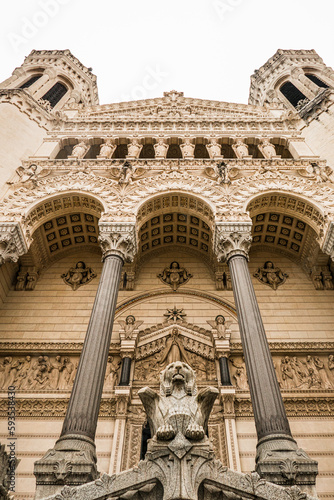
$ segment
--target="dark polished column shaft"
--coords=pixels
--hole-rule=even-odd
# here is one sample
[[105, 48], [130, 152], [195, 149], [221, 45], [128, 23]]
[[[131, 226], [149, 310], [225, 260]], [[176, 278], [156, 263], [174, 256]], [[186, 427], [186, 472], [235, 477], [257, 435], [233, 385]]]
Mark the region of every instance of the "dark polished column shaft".
[[240, 332], [248, 377], [257, 433], [259, 440], [268, 436], [282, 434], [284, 438], [294, 441], [292, 437], [277, 379], [265, 332], [249, 271], [246, 257], [242, 255], [232, 255], [228, 262], [231, 274], [232, 284], [239, 322]]
[[58, 443], [69, 435], [75, 435], [86, 436], [94, 441], [106, 369], [118, 292], [123, 261], [120, 256], [111, 254], [105, 257], [103, 268], [85, 339], [83, 348], [68, 407], [61, 434]]
[[124, 357], [122, 361], [122, 366], [120, 379], [119, 386], [128, 386], [130, 383], [131, 362], [131, 357]]
[[232, 386], [229, 369], [228, 362], [228, 358], [222, 355], [219, 359], [220, 374], [221, 380], [221, 384], [224, 386]]

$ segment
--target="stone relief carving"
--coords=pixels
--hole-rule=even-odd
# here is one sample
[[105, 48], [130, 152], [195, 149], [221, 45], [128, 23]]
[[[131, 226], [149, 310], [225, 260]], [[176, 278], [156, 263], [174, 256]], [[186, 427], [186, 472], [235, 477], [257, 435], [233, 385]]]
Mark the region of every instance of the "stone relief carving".
[[194, 157], [194, 155], [195, 145], [193, 144], [192, 143], [190, 138], [185, 138], [183, 143], [179, 145], [182, 153], [183, 158], [188, 158], [190, 159]]
[[131, 142], [128, 146], [128, 153], [127, 157], [130, 158], [138, 158], [142, 149], [143, 146], [140, 144], [138, 139], [137, 138], [133, 138]]
[[61, 275], [61, 277], [67, 285], [68, 285], [72, 288], [75, 292], [79, 287], [89, 283], [93, 279], [97, 276], [97, 275], [91, 267], [87, 267], [84, 261], [80, 261], [76, 263], [75, 267], [71, 267], [67, 272]]
[[210, 142], [206, 147], [208, 152], [211, 159], [215, 159], [217, 157], [221, 157], [221, 147], [216, 138], [212, 138]]
[[212, 330], [212, 332], [216, 334], [219, 339], [225, 339], [227, 335], [227, 333], [230, 333], [229, 327], [232, 322], [231, 320], [226, 321], [225, 317], [222, 315], [217, 315], [214, 321], [212, 320], [207, 320], [207, 323], [211, 326]]
[[[79, 361], [79, 357], [74, 358], [59, 355], [53, 356], [43, 355], [37, 356], [26, 355], [25, 357], [7, 356], [0, 359], [0, 390], [6, 390], [9, 386], [14, 385], [17, 391], [29, 391], [33, 392], [44, 391], [69, 391], [72, 387]], [[118, 374], [121, 362], [119, 356], [111, 356], [108, 360], [106, 373], [104, 390], [112, 390], [117, 381]]]
[[186, 313], [184, 313], [184, 309], [178, 308], [175, 306], [172, 308], [168, 308], [166, 313], [164, 315], [166, 319], [167, 322], [173, 321], [171, 322], [176, 322], [178, 321], [183, 322], [185, 317], [186, 317]]
[[232, 365], [235, 369], [232, 378], [235, 384], [236, 388], [244, 391], [245, 390], [249, 390], [248, 381], [244, 361], [238, 363], [234, 358], [231, 358], [230, 361]]
[[152, 436], [159, 440], [169, 441], [180, 435], [189, 439], [198, 441], [204, 438], [209, 416], [214, 402], [218, 394], [217, 388], [209, 387], [202, 389], [197, 396], [196, 374], [188, 364], [178, 361], [168, 365], [161, 374], [160, 379], [160, 395], [148, 387], [139, 390], [138, 394], [144, 405], [148, 418], [151, 430]]
[[261, 282], [269, 286], [275, 291], [280, 285], [284, 284], [287, 278], [288, 278], [288, 274], [284, 273], [280, 268], [276, 267], [272, 261], [266, 261], [263, 267], [257, 269], [257, 271], [252, 275], [255, 277]]
[[155, 156], [156, 159], [162, 159], [166, 158], [167, 153], [168, 149], [168, 145], [165, 142], [163, 138], [159, 138], [157, 142], [157, 143], [154, 144]]
[[178, 288], [178, 287], [188, 282], [193, 275], [186, 270], [185, 268], [181, 267], [179, 263], [175, 261], [173, 261], [168, 268], [167, 266], [161, 273], [160, 272], [157, 276], [162, 282], [170, 286], [175, 292]]
[[270, 142], [268, 138], [264, 138], [260, 144], [259, 143], [258, 147], [263, 155], [265, 159], [271, 159], [278, 156], [277, 155], [276, 150], [274, 145]]
[[125, 320], [118, 320], [118, 322], [121, 326], [120, 334], [123, 334], [125, 339], [131, 339], [136, 331], [137, 334], [139, 332], [138, 328], [142, 325], [143, 321], [136, 321], [136, 318], [132, 315], [128, 315]]
[[111, 139], [106, 139], [104, 143], [102, 143], [100, 147], [100, 151], [98, 157], [99, 158], [103, 159], [107, 159], [111, 158], [116, 148], [116, 145], [115, 145], [113, 140]]
[[80, 142], [74, 146], [72, 152], [71, 157], [79, 159], [83, 158], [87, 152], [89, 148], [89, 147], [85, 141], [82, 141]]
[[108, 359], [105, 377], [104, 389], [109, 390], [107, 389], [112, 390], [117, 384], [119, 379], [120, 373], [121, 361], [119, 357], [116, 358], [112, 356], [109, 356]]

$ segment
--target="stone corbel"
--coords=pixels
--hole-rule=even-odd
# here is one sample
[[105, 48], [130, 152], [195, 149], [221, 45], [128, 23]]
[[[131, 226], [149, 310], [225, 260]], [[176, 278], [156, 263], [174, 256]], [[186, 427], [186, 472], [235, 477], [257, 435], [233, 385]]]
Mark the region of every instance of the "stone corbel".
[[246, 221], [244, 222], [222, 222], [216, 223], [215, 234], [215, 246], [214, 250], [218, 261], [221, 262], [227, 261], [234, 255], [242, 255], [248, 259], [248, 254], [252, 240], [251, 232], [252, 228], [252, 221]]
[[124, 222], [114, 223], [103, 222], [99, 224], [100, 235], [99, 233], [99, 241], [102, 251], [103, 260], [109, 255], [113, 254], [119, 256], [125, 262], [133, 262], [137, 250], [135, 226], [133, 223], [128, 223]]
[[4, 223], [0, 223], [0, 266], [6, 262], [12, 262], [16, 263], [21, 255], [27, 253], [29, 244], [25, 237], [20, 224], [15, 222], [11, 223], [2, 222]]

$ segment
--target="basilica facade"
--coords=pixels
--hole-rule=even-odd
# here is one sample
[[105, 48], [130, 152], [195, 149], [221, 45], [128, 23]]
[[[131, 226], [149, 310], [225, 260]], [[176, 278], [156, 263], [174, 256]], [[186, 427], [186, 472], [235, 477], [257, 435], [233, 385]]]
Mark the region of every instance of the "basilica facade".
[[[302, 499], [306, 494], [334, 500], [334, 73], [313, 50], [280, 50], [251, 76], [249, 104], [238, 104], [185, 97], [182, 92], [168, 91], [161, 97], [138, 101], [99, 105], [96, 76], [68, 51], [33, 51], [0, 87], [0, 336], [1, 444], [18, 459], [6, 480], [15, 499], [26, 500], [59, 493], [58, 498], [107, 498], [95, 496], [77, 497], [64, 488], [96, 481], [100, 471], [110, 476], [134, 468], [145, 455], [152, 432], [140, 395], [146, 385], [158, 392], [161, 372], [172, 363], [185, 363], [195, 371], [198, 390], [210, 386], [218, 391], [206, 430], [214, 456], [227, 470], [255, 479], [250, 473], [255, 470], [262, 479], [295, 491], [289, 498]], [[132, 498], [124, 493], [109, 498]], [[249, 494], [244, 498], [268, 498]]]

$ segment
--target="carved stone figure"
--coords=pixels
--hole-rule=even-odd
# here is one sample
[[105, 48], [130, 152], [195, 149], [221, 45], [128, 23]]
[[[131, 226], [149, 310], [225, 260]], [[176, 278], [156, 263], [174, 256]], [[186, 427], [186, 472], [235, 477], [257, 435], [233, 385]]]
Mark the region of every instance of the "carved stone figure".
[[168, 145], [165, 143], [163, 138], [159, 138], [157, 143], [155, 144], [154, 145], [155, 154], [155, 158], [160, 159], [166, 158], [167, 153], [168, 149]]
[[227, 325], [225, 325], [226, 321], [224, 316], [222, 315], [217, 315], [214, 321], [210, 320], [207, 320], [207, 323], [212, 327], [213, 331], [217, 333], [218, 338], [222, 338], [223, 339], [226, 337], [226, 333]]
[[233, 149], [237, 157], [237, 158], [242, 159], [249, 156], [248, 146], [245, 143], [241, 138], [237, 138], [235, 142], [232, 146]]
[[221, 147], [217, 140], [218, 139], [212, 138], [210, 142], [206, 147], [208, 151], [210, 158], [213, 159], [217, 157], [221, 157], [222, 156], [221, 151]]
[[131, 339], [135, 330], [138, 330], [139, 326], [144, 322], [142, 321], [136, 321], [135, 317], [132, 315], [128, 315], [125, 320], [126, 321], [120, 320], [118, 321], [122, 328], [122, 331], [119, 333], [124, 333], [124, 337], [127, 339]]
[[103, 158], [110, 159], [113, 154], [116, 148], [116, 146], [110, 138], [103, 143], [101, 144], [100, 149], [99, 158]]
[[182, 144], [180, 146], [183, 158], [192, 158], [194, 157], [194, 153], [195, 145], [191, 143], [190, 139], [188, 138], [186, 138]]
[[110, 389], [114, 389], [114, 388], [117, 383], [117, 378], [119, 367], [120, 369], [121, 362], [118, 358], [118, 360], [115, 360], [113, 356], [109, 356], [106, 370], [105, 381], [105, 388]]
[[62, 375], [59, 382], [59, 389], [63, 389], [65, 390], [70, 388], [70, 382], [72, 378], [72, 375], [74, 371], [74, 366], [70, 359], [71, 358], [65, 357], [63, 362], [63, 366]]
[[74, 145], [71, 156], [80, 159], [82, 159], [85, 155], [88, 149], [88, 145], [83, 141], [82, 141], [75, 145]]
[[237, 363], [232, 357], [230, 360], [231, 363], [236, 369], [235, 373], [233, 374], [233, 378], [235, 382], [236, 387], [241, 390], [248, 390], [248, 384], [246, 370], [245, 366], [246, 365]]
[[321, 382], [321, 386], [326, 389], [328, 389], [332, 388], [332, 386], [327, 375], [324, 364], [318, 356], [314, 357], [314, 364], [316, 368]]
[[31, 388], [39, 390], [40, 389], [44, 389], [49, 386], [49, 382], [50, 376], [49, 374], [52, 368], [50, 364], [48, 356], [39, 356], [37, 362], [35, 362], [32, 368], [33, 372], [31, 378]]
[[184, 362], [188, 364], [192, 364], [191, 363], [183, 345], [182, 339], [177, 328], [173, 328], [172, 332], [169, 338], [167, 339], [164, 350], [162, 351], [160, 363], [161, 366], [165, 367], [171, 363], [178, 361]]
[[165, 268], [162, 273], [158, 274], [157, 277], [161, 279], [162, 282], [172, 287], [175, 292], [179, 286], [187, 283], [192, 276], [192, 274], [188, 272], [185, 268], [181, 268], [178, 262], [175, 261], [170, 264], [170, 266]]
[[50, 381], [50, 385], [53, 389], [57, 389], [59, 384], [60, 376], [61, 372], [64, 368], [64, 363], [61, 359], [61, 356], [57, 355], [55, 359], [56, 360], [50, 362], [51, 366]]
[[215, 400], [218, 394], [218, 390], [212, 387], [208, 387], [202, 390], [197, 394], [196, 378], [195, 373], [188, 364], [178, 361], [168, 365], [165, 370], [161, 373], [160, 380], [160, 395], [148, 387], [139, 390], [138, 394], [144, 405], [147, 414], [152, 436], [159, 440], [165, 441], [169, 441], [175, 438], [179, 434], [191, 440], [200, 441], [205, 437], [209, 415]]
[[23, 390], [29, 389], [30, 385], [31, 385], [31, 381], [29, 378], [29, 376], [31, 372], [31, 367], [32, 363], [31, 356], [26, 356], [22, 363], [20, 371], [18, 375], [17, 385], [18, 389], [22, 389]]
[[138, 139], [134, 138], [130, 144], [128, 146], [128, 153], [127, 157], [132, 158], [138, 158], [142, 149], [143, 146], [139, 143]]
[[263, 155], [266, 159], [272, 159], [272, 158], [277, 156], [276, 150], [274, 145], [269, 141], [270, 140], [266, 138], [262, 140], [261, 144], [258, 146]]
[[286, 280], [289, 275], [281, 271], [281, 269], [274, 266], [273, 262], [267, 261], [262, 268], [258, 268], [254, 275], [258, 280], [276, 290], [277, 290], [278, 286], [282, 285]]
[[118, 182], [120, 183], [118, 184], [128, 184], [132, 182], [133, 178], [134, 175], [136, 171], [136, 167], [132, 166], [129, 162], [125, 161], [120, 170]]
[[67, 273], [62, 274], [61, 276], [66, 284], [70, 286], [75, 292], [79, 287], [88, 283], [97, 276], [97, 275], [92, 268], [86, 266], [86, 265], [83, 261], [79, 261], [76, 265], [68, 270]]

